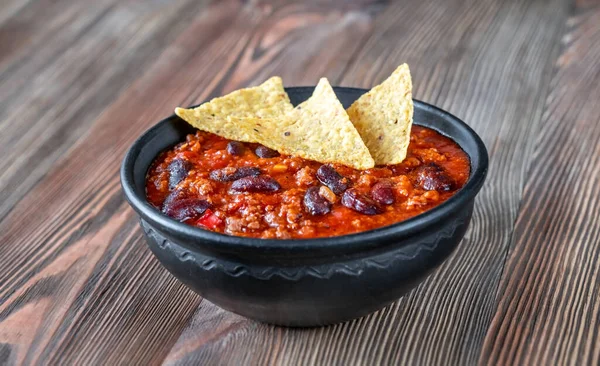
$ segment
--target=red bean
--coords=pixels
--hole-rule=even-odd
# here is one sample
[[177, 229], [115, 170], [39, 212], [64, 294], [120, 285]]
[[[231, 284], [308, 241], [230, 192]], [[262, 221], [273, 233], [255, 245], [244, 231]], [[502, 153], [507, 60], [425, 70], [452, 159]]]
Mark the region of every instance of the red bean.
[[168, 194], [163, 202], [162, 206], [163, 208], [171, 204], [175, 201], [180, 200], [186, 198], [187, 195], [188, 197], [188, 192], [180, 188], [177, 188], [173, 190]]
[[319, 194], [319, 187], [310, 187], [307, 191], [304, 197], [304, 205], [307, 211], [312, 215], [323, 215], [329, 213], [331, 209], [331, 203], [326, 199]]
[[338, 173], [332, 166], [328, 165], [322, 165], [317, 171], [316, 176], [319, 181], [323, 184], [330, 188], [334, 193], [338, 195], [343, 193], [348, 187], [349, 180]]
[[434, 163], [429, 163], [429, 164], [421, 166], [415, 169], [416, 175], [416, 180], [419, 186], [424, 189], [430, 191], [430, 190], [441, 191], [451, 191], [455, 185], [453, 181], [441, 167]]
[[341, 201], [342, 205], [360, 213], [368, 215], [373, 215], [383, 213], [384, 209], [376, 202], [367, 196], [360, 193], [355, 189], [352, 188], [345, 191], [342, 197]]
[[276, 151], [267, 147], [260, 145], [255, 149], [255, 153], [258, 157], [263, 158], [272, 158], [280, 156], [280, 154]]
[[261, 174], [261, 169], [254, 167], [243, 167], [239, 168], [227, 167], [226, 168], [218, 169], [211, 172], [209, 176], [210, 179], [221, 182], [226, 182], [238, 180], [238, 179], [250, 176], [257, 176]]
[[249, 176], [237, 180], [232, 183], [230, 191], [231, 193], [248, 192], [274, 192], [278, 191], [281, 187], [278, 182], [274, 179], [268, 176]]
[[371, 189], [371, 196], [374, 200], [380, 204], [385, 205], [389, 205], [393, 204], [395, 200], [394, 193], [392, 187], [390, 183], [385, 181], [380, 181], [374, 185]]
[[168, 203], [163, 206], [163, 213], [179, 221], [186, 221], [192, 219], [196, 219], [200, 217], [207, 209], [211, 208], [211, 204], [205, 200], [194, 198], [187, 198], [185, 199], [175, 200]]
[[189, 171], [193, 168], [193, 164], [186, 160], [178, 158], [174, 159], [168, 166], [169, 174], [169, 189], [171, 190], [177, 186], [182, 180], [186, 178], [189, 173]]
[[239, 156], [243, 155], [244, 151], [245, 151], [245, 147], [243, 143], [236, 141], [230, 141], [227, 145], [227, 150], [230, 155]]

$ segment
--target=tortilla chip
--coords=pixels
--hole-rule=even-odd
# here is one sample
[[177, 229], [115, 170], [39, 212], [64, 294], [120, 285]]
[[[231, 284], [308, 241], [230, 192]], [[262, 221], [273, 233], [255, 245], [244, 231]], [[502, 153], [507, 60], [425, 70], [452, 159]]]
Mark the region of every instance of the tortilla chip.
[[174, 113], [198, 129], [216, 134], [228, 139], [247, 142], [261, 142], [260, 135], [266, 124], [273, 123], [272, 119], [280, 118], [294, 109], [279, 77], [272, 77], [259, 86], [238, 90], [222, 97], [216, 98], [193, 109], [176, 108]]
[[222, 97], [216, 98], [194, 109], [176, 108], [175, 112], [178, 116], [197, 128], [232, 140], [259, 143], [283, 154], [296, 156], [325, 163], [338, 163], [358, 169], [366, 169], [374, 167], [374, 162], [368, 150], [327, 80], [322, 78], [310, 98], [295, 108], [291, 104], [279, 77], [274, 77], [257, 87], [239, 90]]
[[276, 124], [276, 135], [267, 137], [263, 144], [284, 154], [300, 157], [324, 163], [338, 163], [358, 169], [366, 169], [374, 167], [374, 162], [359, 134], [354, 127], [343, 107], [326, 78], [321, 78], [310, 98], [296, 107], [287, 117]]
[[262, 128], [263, 120], [259, 118], [244, 118], [224, 117], [216, 118], [201, 117], [192, 109], [177, 108], [175, 111], [178, 116], [200, 130], [212, 133], [230, 140], [253, 143], [261, 143], [260, 132]]
[[358, 131], [362, 139], [368, 148], [377, 165], [396, 164], [400, 163], [405, 159], [410, 139], [410, 133], [413, 115], [412, 86], [409, 66], [404, 64], [397, 68], [391, 76], [379, 85], [373, 88], [353, 103], [347, 110], [350, 119]]

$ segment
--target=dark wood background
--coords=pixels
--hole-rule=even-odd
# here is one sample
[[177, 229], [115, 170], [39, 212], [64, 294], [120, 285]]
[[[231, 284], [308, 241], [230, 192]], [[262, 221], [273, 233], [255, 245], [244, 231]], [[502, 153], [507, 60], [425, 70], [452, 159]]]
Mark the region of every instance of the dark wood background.
[[[432, 365], [519, 364], [600, 364], [600, 0], [485, 0], [323, 1], [73, 0], [3, 0], [0, 9], [0, 364], [325, 364], [409, 364]], [[120, 192], [118, 169], [125, 150], [140, 133], [181, 105], [189, 105], [280, 74], [288, 86], [313, 84], [326, 75], [334, 85], [369, 87], [382, 80], [401, 62], [409, 62], [413, 75], [415, 97], [442, 107], [465, 120], [481, 135], [489, 150], [491, 163], [487, 182], [477, 200], [472, 225], [455, 255], [422, 285], [392, 305], [367, 317], [335, 326], [305, 330], [266, 326], [220, 310], [176, 282], [154, 259], [145, 244], [135, 216]]]

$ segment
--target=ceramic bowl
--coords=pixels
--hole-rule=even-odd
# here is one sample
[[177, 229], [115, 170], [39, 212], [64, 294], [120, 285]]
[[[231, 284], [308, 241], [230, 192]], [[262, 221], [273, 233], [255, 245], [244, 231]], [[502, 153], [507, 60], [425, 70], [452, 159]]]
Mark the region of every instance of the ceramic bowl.
[[[287, 326], [316, 326], [341, 322], [366, 315], [383, 307], [401, 297], [421, 282], [452, 253], [463, 237], [471, 220], [475, 196], [483, 185], [488, 166], [488, 156], [485, 146], [475, 132], [459, 119], [436, 107], [414, 100], [414, 123], [431, 128], [453, 139], [468, 154], [471, 164], [470, 178], [462, 189], [444, 203], [414, 218], [385, 227], [355, 234], [328, 238], [297, 240], [259, 239], [229, 236], [186, 225], [164, 215], [147, 202], [145, 196], [145, 178], [150, 165], [158, 154], [184, 140], [186, 135], [195, 131], [175, 114], [161, 121], [137, 139], [126, 154], [121, 169], [121, 182], [126, 198], [138, 215], [150, 249], [163, 266], [179, 280], [206, 299], [227, 310], [258, 321]], [[340, 87], [333, 89], [346, 108], [367, 90]], [[293, 103], [298, 104], [311, 96], [314, 87], [295, 87], [286, 89]]]

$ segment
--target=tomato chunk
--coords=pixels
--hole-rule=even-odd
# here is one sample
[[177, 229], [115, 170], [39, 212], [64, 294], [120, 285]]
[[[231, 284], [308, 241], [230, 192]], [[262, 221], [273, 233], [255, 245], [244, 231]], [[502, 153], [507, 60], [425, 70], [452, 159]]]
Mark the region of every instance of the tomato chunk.
[[203, 215], [196, 221], [196, 225], [201, 226], [202, 226], [208, 229], [213, 230], [220, 226], [223, 222], [223, 220], [216, 215], [212, 210], [208, 209], [207, 209]]

